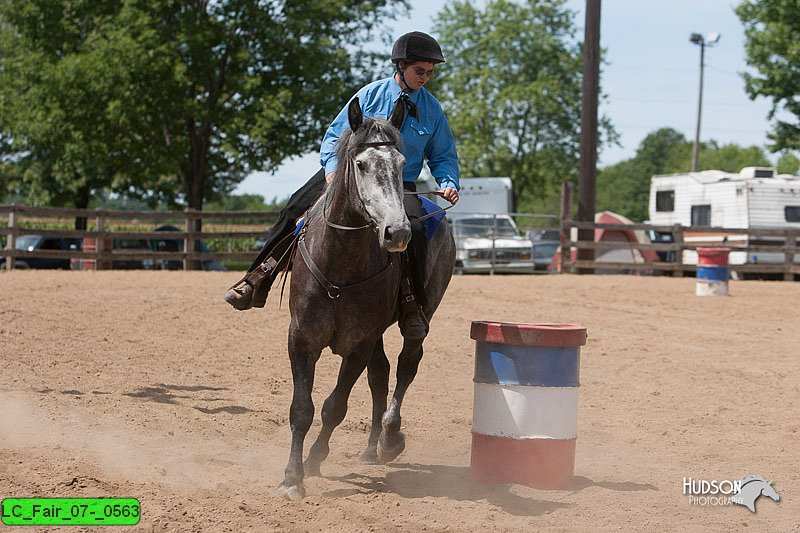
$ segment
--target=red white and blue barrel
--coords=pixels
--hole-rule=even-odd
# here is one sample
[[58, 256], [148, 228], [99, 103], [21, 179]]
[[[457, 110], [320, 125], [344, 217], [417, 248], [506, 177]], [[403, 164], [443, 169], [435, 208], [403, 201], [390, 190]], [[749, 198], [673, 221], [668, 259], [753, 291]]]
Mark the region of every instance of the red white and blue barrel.
[[567, 324], [522, 324], [472, 321], [471, 338], [476, 341], [475, 355], [473, 421], [472, 432], [471, 477], [474, 482], [484, 484], [515, 483], [538, 488], [565, 488], [571, 484], [574, 472], [579, 383], [580, 347], [586, 343], [586, 328]]
[[729, 263], [728, 259], [730, 250], [727, 248], [697, 248], [696, 293], [697, 296], [717, 295], [724, 296], [728, 295]]

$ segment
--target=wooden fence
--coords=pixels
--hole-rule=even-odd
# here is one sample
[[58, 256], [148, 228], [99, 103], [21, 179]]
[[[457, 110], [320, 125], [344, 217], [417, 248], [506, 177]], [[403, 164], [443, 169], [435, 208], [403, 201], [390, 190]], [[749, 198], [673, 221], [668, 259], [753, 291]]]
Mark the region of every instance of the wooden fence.
[[[35, 257], [93, 260], [97, 267], [127, 260], [172, 261], [181, 261], [184, 269], [195, 269], [201, 261], [251, 260], [255, 257], [256, 249], [200, 252], [195, 244], [202, 240], [258, 239], [264, 236], [266, 227], [272, 225], [277, 218], [278, 212], [246, 211], [204, 212], [189, 210], [168, 212], [93, 210], [25, 207], [18, 205], [0, 205], [0, 216], [7, 215], [7, 227], [0, 226], [0, 236], [5, 236], [5, 267], [13, 270], [16, 260]], [[584, 272], [616, 270], [683, 276], [694, 272], [696, 265], [691, 261], [693, 252], [699, 247], [722, 246], [731, 249], [731, 270], [740, 274], [769, 275], [791, 281], [800, 273], [799, 228], [739, 228], [660, 226], [645, 224], [606, 224], [573, 221], [562, 217], [560, 225], [561, 250], [594, 250], [595, 254], [611, 250], [650, 251], [672, 254], [672, 261], [615, 262], [577, 259], [570, 253], [560, 253], [560, 272]], [[61, 238], [94, 239], [95, 250], [16, 250], [16, 237], [27, 234]], [[594, 234], [593, 230], [641, 231], [670, 236], [671, 242], [592, 241], [572, 237], [573, 228]], [[183, 241], [182, 251], [162, 251], [149, 249], [131, 250], [115, 249], [108, 243], [123, 239]], [[47, 226], [73, 225], [76, 218], [86, 218], [87, 230], [61, 229], [43, 229]], [[154, 231], [157, 224], [172, 223], [183, 230], [166, 233]]]
[[[200, 252], [195, 244], [202, 240], [221, 239], [257, 239], [265, 235], [265, 227], [273, 224], [277, 218], [277, 212], [248, 211], [212, 212], [190, 210], [171, 212], [94, 210], [0, 205], [0, 216], [7, 215], [8, 224], [5, 228], [0, 225], [0, 236], [5, 236], [5, 248], [0, 255], [6, 256], [5, 267], [12, 270], [17, 259], [34, 258], [55, 258], [93, 260], [99, 269], [116, 261], [148, 260], [156, 264], [163, 261], [182, 261], [184, 269], [194, 269], [201, 261], [224, 260], [253, 260], [256, 250]], [[27, 234], [58, 238], [94, 239], [94, 250], [16, 250], [16, 237]], [[108, 244], [120, 239], [130, 239], [183, 241], [182, 251], [161, 251], [149, 249], [127, 250], [115, 249]], [[74, 219], [83, 218], [87, 221], [87, 230], [61, 229], [42, 229], [48, 226], [74, 225]], [[155, 231], [156, 225], [170, 223], [183, 230], [168, 233]]]
[[[800, 228], [740, 228], [665, 226], [642, 224], [607, 224], [561, 219], [561, 250], [594, 250], [595, 255], [610, 250], [648, 250], [671, 254], [673, 261], [614, 262], [580, 259], [575, 259], [572, 253], [560, 253], [560, 272], [607, 270], [620, 270], [647, 273], [661, 272], [679, 277], [695, 271], [696, 263], [686, 261], [694, 258], [693, 252], [702, 247], [724, 247], [731, 250], [730, 270], [744, 276], [753, 275], [778, 277], [790, 281], [800, 274], [800, 261], [798, 245]], [[603, 241], [599, 242], [573, 239], [573, 228], [580, 230], [639, 231], [671, 236], [671, 242], [652, 242]]]

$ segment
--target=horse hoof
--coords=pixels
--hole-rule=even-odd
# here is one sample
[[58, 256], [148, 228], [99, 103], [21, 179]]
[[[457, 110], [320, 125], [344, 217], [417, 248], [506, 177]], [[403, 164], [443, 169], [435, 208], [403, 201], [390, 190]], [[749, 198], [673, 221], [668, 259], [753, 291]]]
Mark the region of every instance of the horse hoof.
[[304, 486], [302, 484], [289, 486], [283, 481], [279, 486], [277, 490], [277, 495], [285, 498], [292, 501], [299, 501], [303, 499], [306, 495]]
[[376, 448], [371, 448], [362, 453], [359, 459], [359, 463], [364, 464], [380, 464], [380, 462]]
[[399, 456], [405, 450], [405, 434], [401, 432], [397, 432], [396, 436], [392, 440], [396, 442], [389, 442], [389, 439], [383, 438], [379, 439], [378, 448], [378, 457], [381, 463], [386, 463], [390, 462]]
[[306, 477], [322, 477], [320, 467], [320, 463], [313, 463], [305, 462], [304, 465], [304, 472]]

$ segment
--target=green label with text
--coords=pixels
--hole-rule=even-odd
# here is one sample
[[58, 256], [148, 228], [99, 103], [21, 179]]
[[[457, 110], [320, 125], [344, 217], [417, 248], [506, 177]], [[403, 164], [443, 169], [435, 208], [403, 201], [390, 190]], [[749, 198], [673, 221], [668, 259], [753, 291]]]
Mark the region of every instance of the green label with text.
[[140, 502], [134, 498], [5, 498], [0, 505], [0, 510], [3, 525], [114, 525], [118, 526], [138, 524], [140, 517]]

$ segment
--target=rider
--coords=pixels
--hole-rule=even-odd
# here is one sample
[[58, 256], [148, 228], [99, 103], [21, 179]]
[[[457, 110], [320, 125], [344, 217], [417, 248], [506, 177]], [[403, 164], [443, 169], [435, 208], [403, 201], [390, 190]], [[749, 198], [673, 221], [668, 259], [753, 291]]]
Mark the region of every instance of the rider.
[[[423, 87], [434, 73], [435, 65], [445, 61], [439, 43], [429, 35], [416, 31], [401, 35], [393, 45], [391, 59], [396, 68], [393, 76], [369, 84], [356, 93], [365, 117], [389, 118], [395, 105], [405, 105], [405, 119], [400, 129], [403, 142], [400, 149], [406, 159], [403, 175], [405, 191], [415, 192], [417, 179], [425, 159], [441, 190], [441, 196], [453, 204], [458, 201], [459, 178], [458, 157], [450, 127], [438, 101]], [[321, 194], [325, 186], [332, 178], [338, 162], [335, 151], [335, 143], [349, 126], [346, 105], [330, 125], [323, 139], [320, 154], [321, 169], [302, 187], [292, 195], [268, 234], [264, 247], [244, 278], [226, 292], [224, 299], [238, 310], [264, 306], [270, 288], [290, 243], [296, 220], [304, 214]], [[404, 264], [401, 294], [403, 305], [400, 327], [402, 335], [412, 338], [425, 337], [429, 326], [420, 305], [424, 303], [424, 262], [427, 244], [422, 224], [412, 224], [412, 238]], [[419, 199], [413, 195], [404, 195], [404, 205], [412, 221], [423, 213]]]

